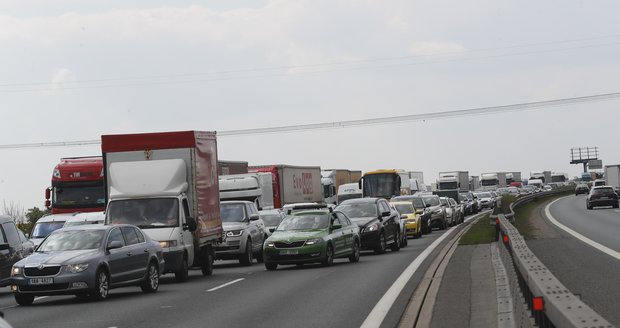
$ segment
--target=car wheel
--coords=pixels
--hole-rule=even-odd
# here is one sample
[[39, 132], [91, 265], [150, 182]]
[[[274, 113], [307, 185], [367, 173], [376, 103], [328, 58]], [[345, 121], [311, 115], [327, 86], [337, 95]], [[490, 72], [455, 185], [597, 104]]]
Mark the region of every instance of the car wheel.
[[400, 246], [401, 240], [400, 236], [400, 232], [397, 231], [395, 236], [394, 238], [394, 242], [391, 244], [390, 249], [393, 251], [399, 251], [401, 247]]
[[273, 271], [277, 269], [278, 264], [276, 263], [265, 262], [264, 264], [267, 270], [269, 271]]
[[142, 291], [146, 293], [153, 293], [158, 290], [159, 282], [159, 268], [155, 262], [150, 262], [147, 271], [147, 275], [144, 282], [140, 286]]
[[96, 280], [94, 288], [91, 292], [90, 295], [93, 300], [99, 301], [104, 300], [108, 297], [109, 289], [109, 276], [105, 269], [100, 268], [96, 274]]
[[408, 246], [408, 237], [406, 233], [403, 236], [403, 245], [400, 247], [403, 248]]
[[333, 248], [331, 244], [328, 244], [326, 248], [325, 255], [324, 259], [323, 259], [321, 264], [324, 266], [330, 266], [333, 264], [334, 254]]
[[592, 206], [588, 203], [587, 202], [586, 207], [588, 210], [592, 210]]
[[430, 219], [427, 224], [427, 232], [428, 234], [432, 233], [432, 225]]
[[253, 258], [253, 254], [251, 246], [251, 239], [247, 239], [245, 253], [241, 255], [240, 259], [239, 260], [240, 264], [244, 266], [248, 266], [252, 265]]
[[189, 272], [188, 261], [186, 256], [184, 256], [182, 261], [182, 265], [175, 272], [175, 278], [177, 282], [184, 282], [188, 280]]
[[20, 305], [23, 306], [28, 306], [33, 304], [35, 296], [34, 295], [15, 293], [17, 294], [14, 294], [15, 301]]
[[349, 261], [354, 263], [359, 261], [360, 257], [360, 248], [359, 241], [355, 240], [354, 243], [353, 249], [353, 253], [349, 256]]
[[611, 207], [615, 208], [619, 208], [620, 207], [620, 203], [616, 203], [618, 204], [615, 204]]
[[212, 275], [213, 271], [213, 261], [214, 263], [213, 255], [210, 249], [205, 249], [204, 252], [203, 260], [200, 267], [202, 272], [203, 276], [208, 276]]
[[379, 240], [375, 248], [374, 252], [377, 254], [384, 254], [386, 251], [387, 245], [384, 233], [380, 233]]

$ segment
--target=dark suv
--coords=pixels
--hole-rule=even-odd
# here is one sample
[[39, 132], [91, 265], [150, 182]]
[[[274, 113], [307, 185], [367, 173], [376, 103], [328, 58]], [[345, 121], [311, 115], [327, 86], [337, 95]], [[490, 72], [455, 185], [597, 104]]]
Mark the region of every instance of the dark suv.
[[13, 219], [9, 216], [1, 215], [0, 218], [0, 287], [7, 286], [10, 282], [10, 275], [13, 264], [33, 253], [33, 248], [32, 243], [26, 244], [28, 241], [20, 237], [20, 233], [17, 228]]
[[400, 215], [397, 211], [392, 209], [387, 200], [380, 198], [361, 198], [345, 200], [337, 206], [336, 210], [340, 211], [347, 215], [351, 221], [359, 226], [360, 230], [361, 244], [363, 249], [369, 249], [373, 250], [378, 254], [384, 253], [388, 245], [392, 251], [400, 251], [401, 232]]
[[584, 194], [588, 194], [590, 190], [587, 184], [585, 184], [581, 183], [583, 184], [578, 184], [575, 189], [575, 195]]
[[591, 190], [587, 197], [586, 204], [587, 209], [591, 210], [596, 206], [611, 206], [614, 208], [619, 208], [619, 201], [618, 196], [615, 192], [611, 186], [594, 186]]
[[439, 196], [435, 195], [425, 195], [421, 196], [424, 200], [431, 213], [431, 227], [436, 227], [443, 230], [447, 229], [447, 217], [445, 209], [442, 205]]

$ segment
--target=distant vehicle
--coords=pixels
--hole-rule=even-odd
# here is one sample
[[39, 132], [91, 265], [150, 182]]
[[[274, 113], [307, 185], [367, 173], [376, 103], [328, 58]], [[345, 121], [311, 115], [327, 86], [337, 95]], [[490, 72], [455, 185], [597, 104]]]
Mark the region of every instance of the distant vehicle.
[[431, 227], [436, 227], [444, 231], [447, 227], [447, 216], [446, 211], [444, 207], [442, 207], [441, 202], [439, 196], [435, 195], [422, 195], [422, 197], [429, 208], [431, 213]]
[[579, 185], [578, 183], [575, 189], [575, 195], [584, 194], [588, 194], [590, 190], [590, 189], [587, 184], [583, 183], [580, 183]]
[[283, 206], [282, 211], [285, 215], [289, 215], [296, 212], [311, 210], [321, 209], [325, 209], [331, 206], [327, 204], [313, 202], [311, 203], [294, 203]]
[[386, 199], [390, 199], [395, 196], [406, 195], [411, 195], [411, 190], [409, 174], [403, 170], [390, 169], [388, 170], [378, 170], [364, 173], [359, 183], [360, 188], [362, 191], [363, 197], [378, 197]]
[[[542, 183], [544, 183], [545, 179], [545, 175], [544, 171], [531, 171], [529, 180], [533, 180], [531, 179], [537, 180], [541, 180]], [[528, 183], [529, 185], [529, 182]]]
[[359, 262], [361, 245], [358, 225], [354, 223], [343, 213], [326, 208], [321, 210], [298, 212], [286, 217], [270, 237], [266, 240], [263, 254], [266, 270], [276, 270], [278, 265], [293, 264], [300, 266], [306, 263], [320, 263], [324, 266], [331, 266], [335, 258], [346, 257], [351, 262]]
[[4, 287], [10, 283], [11, 275], [11, 269], [14, 264], [20, 260], [32, 254], [34, 248], [34, 244], [26, 239], [22, 232], [16, 227], [15, 222], [12, 217], [4, 215], [0, 215], [0, 287]]
[[494, 190], [502, 187], [506, 187], [506, 173], [502, 172], [494, 172], [490, 173], [482, 173], [480, 176], [480, 184], [482, 190]]
[[267, 236], [270, 236], [277, 227], [285, 217], [284, 213], [278, 209], [273, 209], [269, 210], [265, 210], [259, 211], [259, 215], [265, 225], [265, 229]]
[[420, 215], [415, 213], [416, 211], [412, 203], [408, 201], [391, 201], [390, 204], [394, 206], [401, 215], [401, 219], [404, 221], [406, 230], [406, 235], [414, 238], [418, 238], [422, 236], [422, 221]]
[[79, 225], [98, 224], [104, 224], [105, 216], [104, 212], [89, 212], [87, 213], [76, 213], [71, 217], [67, 218], [63, 227], [75, 226]]
[[432, 232], [431, 223], [431, 215], [430, 206], [427, 206], [423, 198], [418, 194], [414, 195], [396, 196], [391, 199], [392, 202], [397, 201], [406, 201], [411, 202], [414, 207], [416, 214], [420, 216], [421, 222], [421, 229], [423, 234], [427, 234]]
[[518, 197], [520, 195], [519, 188], [511, 186], [507, 188], [509, 194], [513, 196]]
[[109, 289], [134, 285], [139, 286], [146, 294], [158, 291], [160, 273], [164, 268], [164, 261], [159, 243], [152, 240], [137, 227], [130, 225], [84, 225], [60, 229], [52, 233], [39, 247], [34, 254], [16, 263], [11, 270], [14, 298], [19, 305], [31, 305], [37, 295], [75, 295], [81, 297], [88, 296], [95, 300], [103, 300], [107, 298]]
[[554, 189], [552, 186], [553, 185], [546, 185], [544, 186], [543, 187], [543, 191], [550, 191]]
[[105, 193], [103, 177], [103, 162], [101, 156], [87, 157], [62, 158], [59, 164], [55, 165], [51, 181], [52, 186], [45, 190], [45, 205], [54, 214], [80, 212], [100, 212], [105, 210]]
[[591, 189], [587, 197], [586, 204], [587, 209], [590, 210], [598, 206], [611, 206], [614, 208], [619, 208], [618, 194], [614, 192], [613, 188], [610, 186], [596, 186]]
[[499, 188], [495, 191], [501, 196], [506, 195], [510, 193], [507, 187], [505, 188]]
[[362, 191], [359, 187], [359, 183], [346, 183], [348, 184], [343, 184], [338, 187], [337, 196], [337, 204], [338, 204], [348, 199], [362, 198]]
[[322, 169], [321, 172], [321, 182], [323, 189], [324, 202], [330, 204], [337, 204], [337, 192], [340, 186], [344, 184], [354, 183], [357, 184], [361, 176], [361, 171], [352, 171], [345, 169]]
[[606, 185], [606, 181], [605, 180], [597, 179], [592, 182], [592, 185], [593, 187], [598, 186], [604, 186]]
[[618, 193], [620, 193], [620, 165], [606, 165], [604, 171], [604, 178], [605, 176], [606, 185], [612, 186], [614, 190]]
[[560, 172], [553, 172], [551, 175], [551, 180], [548, 182], [559, 183], [564, 183], [568, 181], [568, 174]]
[[473, 192], [469, 191], [467, 192], [460, 193], [460, 194], [462, 201], [462, 202], [465, 206], [465, 216], [478, 213], [479, 209], [478, 208], [478, 203], [474, 196]]
[[592, 175], [592, 173], [588, 172], [582, 172], [580, 178], [581, 176], [581, 180], [585, 182], [589, 182], [593, 180]]
[[447, 224], [448, 226], [452, 226], [456, 225], [457, 220], [458, 220], [455, 206], [454, 206], [449, 202], [450, 198], [446, 197], [440, 197], [440, 202], [446, 213], [446, 218]]
[[455, 224], [460, 224], [460, 223], [464, 222], [464, 208], [461, 204], [457, 203], [454, 199], [450, 198], [448, 200], [450, 204], [453, 208], [454, 214], [456, 214], [456, 219]]
[[220, 160], [218, 160], [217, 165], [217, 170], [218, 176], [243, 174], [248, 173], [248, 162], [242, 161]]
[[544, 185], [544, 181], [541, 179], [531, 179], [529, 180], [528, 181], [528, 186], [532, 186], [536, 188], [538, 190], [542, 189], [543, 185]]
[[257, 173], [252, 173], [228, 175], [219, 175], [219, 192], [221, 201], [230, 200], [242, 200], [254, 202], [259, 210], [266, 209], [274, 209], [273, 197], [272, 175], [269, 173], [259, 172]]
[[384, 254], [388, 245], [392, 251], [399, 251], [401, 239], [400, 232], [400, 216], [398, 212], [392, 210], [387, 201], [383, 198], [369, 197], [358, 199], [351, 199], [343, 202], [336, 207], [336, 211], [342, 211], [351, 221], [359, 226], [362, 249], [368, 249], [373, 250], [377, 254]]
[[478, 197], [480, 201], [481, 209], [485, 208], [489, 208], [490, 209], [494, 208], [495, 204], [494, 198], [490, 192], [486, 191], [487, 192], [478, 192], [474, 194]]
[[34, 243], [35, 247], [39, 245], [50, 233], [63, 227], [65, 223], [74, 214], [57, 214], [53, 215], [49, 215], [41, 217], [36, 223], [33, 227], [29, 235], [31, 241]]
[[390, 207], [392, 211], [397, 213], [399, 215], [399, 219], [400, 233], [399, 232], [400, 237], [399, 242], [400, 248], [405, 248], [408, 244], [408, 240], [405, 221], [404, 221], [403, 217], [400, 213], [396, 208], [395, 206], [390, 203]]
[[321, 169], [317, 166], [295, 166], [289, 165], [278, 164], [272, 165], [251, 166], [247, 169], [251, 172], [266, 172], [272, 174], [273, 208], [281, 208], [285, 205], [294, 203], [313, 202], [321, 203], [324, 201], [323, 194], [323, 189], [321, 183]]
[[468, 171], [454, 171], [452, 172], [440, 172], [439, 177], [437, 182], [438, 190], [448, 190], [469, 191], [469, 175]]
[[267, 237], [266, 229], [257, 209], [255, 203], [247, 201], [222, 201], [220, 204], [220, 214], [225, 237], [221, 243], [215, 245], [215, 256], [216, 260], [229, 260], [234, 259], [239, 261], [241, 265], [247, 266], [252, 265], [254, 257], [259, 263], [263, 260], [262, 246]]
[[515, 181], [515, 182], [510, 183], [510, 186], [520, 188], [523, 186], [523, 183], [519, 181]]

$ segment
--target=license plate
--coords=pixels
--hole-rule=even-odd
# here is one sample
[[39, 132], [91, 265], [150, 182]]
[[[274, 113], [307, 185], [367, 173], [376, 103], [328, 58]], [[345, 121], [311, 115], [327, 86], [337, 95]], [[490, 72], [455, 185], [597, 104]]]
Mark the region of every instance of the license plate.
[[281, 250], [280, 253], [280, 255], [296, 255], [298, 254], [298, 250]]
[[38, 285], [53, 284], [53, 278], [32, 278], [29, 280], [29, 284], [32, 285]]

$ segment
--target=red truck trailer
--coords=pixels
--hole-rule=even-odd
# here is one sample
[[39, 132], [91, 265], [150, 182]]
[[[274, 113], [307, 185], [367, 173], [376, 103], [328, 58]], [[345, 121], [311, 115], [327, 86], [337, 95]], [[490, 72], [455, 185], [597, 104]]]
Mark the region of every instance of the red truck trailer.
[[277, 165], [271, 165], [251, 166], [247, 169], [251, 172], [267, 172], [272, 174], [272, 183], [274, 200], [272, 205], [276, 208], [281, 208], [285, 205], [295, 203], [312, 202], [323, 203], [323, 197], [321, 179], [321, 170], [319, 166], [295, 166], [279, 164]]

